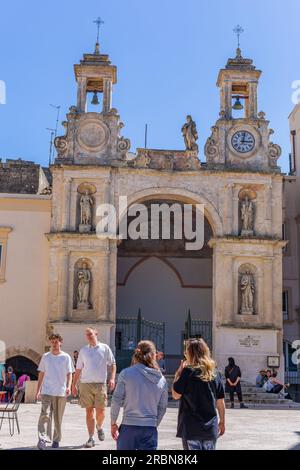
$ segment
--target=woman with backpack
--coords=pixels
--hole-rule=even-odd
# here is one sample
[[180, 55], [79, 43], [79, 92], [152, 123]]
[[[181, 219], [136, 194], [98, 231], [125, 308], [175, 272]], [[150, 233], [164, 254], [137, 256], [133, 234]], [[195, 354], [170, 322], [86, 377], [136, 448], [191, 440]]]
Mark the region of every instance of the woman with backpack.
[[[134, 352], [131, 366], [123, 370], [119, 375], [117, 385], [112, 398], [111, 409], [111, 432], [112, 436], [117, 442], [117, 450], [156, 450], [158, 444], [157, 439], [157, 429], [166, 411], [168, 400], [168, 385], [156, 361], [156, 349], [154, 344], [150, 341], [140, 341], [137, 346]], [[120, 427], [117, 422], [121, 406], [123, 406], [123, 418]]]
[[176, 400], [180, 399], [180, 403], [178, 419], [177, 437], [182, 438], [184, 450], [215, 450], [218, 437], [224, 434], [225, 430], [225, 413], [224, 390], [221, 375], [217, 372], [215, 363], [210, 354], [210, 350], [204, 340], [200, 338], [186, 341], [185, 348], [185, 355], [186, 361], [181, 361], [181, 364], [175, 375], [172, 392], [172, 396]]

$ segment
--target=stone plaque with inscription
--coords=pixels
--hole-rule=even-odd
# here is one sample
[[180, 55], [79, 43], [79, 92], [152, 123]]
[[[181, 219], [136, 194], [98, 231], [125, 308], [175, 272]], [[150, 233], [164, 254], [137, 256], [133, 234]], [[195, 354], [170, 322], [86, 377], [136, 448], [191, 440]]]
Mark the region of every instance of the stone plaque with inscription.
[[248, 348], [252, 349], [255, 348], [259, 348], [261, 345], [261, 336], [257, 335], [239, 335], [238, 338], [238, 345], [243, 348]]

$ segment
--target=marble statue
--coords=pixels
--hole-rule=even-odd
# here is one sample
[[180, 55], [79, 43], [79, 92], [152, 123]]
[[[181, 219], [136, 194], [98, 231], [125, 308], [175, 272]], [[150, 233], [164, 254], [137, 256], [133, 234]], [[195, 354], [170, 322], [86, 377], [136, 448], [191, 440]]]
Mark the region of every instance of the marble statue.
[[91, 278], [91, 274], [89, 269], [88, 268], [86, 263], [84, 263], [82, 269], [79, 270], [77, 274], [78, 279], [77, 296], [77, 308], [85, 308], [85, 309], [89, 308], [89, 297]]
[[80, 219], [79, 232], [83, 233], [86, 232], [90, 232], [92, 227], [92, 212], [93, 200], [88, 190], [85, 190], [84, 194], [81, 195], [80, 200]]
[[241, 205], [241, 216], [242, 226], [241, 235], [253, 235], [254, 221], [254, 211], [253, 202], [246, 196]]
[[241, 296], [241, 309], [240, 313], [243, 314], [253, 314], [254, 312], [254, 300], [255, 288], [254, 284], [253, 275], [249, 272], [247, 272], [242, 275], [241, 280], [240, 286]]
[[198, 141], [198, 135], [196, 127], [196, 123], [192, 120], [192, 118], [189, 114], [186, 118], [186, 122], [182, 127], [182, 132], [184, 139], [186, 150], [198, 151], [198, 146], [196, 142], [197, 139]]

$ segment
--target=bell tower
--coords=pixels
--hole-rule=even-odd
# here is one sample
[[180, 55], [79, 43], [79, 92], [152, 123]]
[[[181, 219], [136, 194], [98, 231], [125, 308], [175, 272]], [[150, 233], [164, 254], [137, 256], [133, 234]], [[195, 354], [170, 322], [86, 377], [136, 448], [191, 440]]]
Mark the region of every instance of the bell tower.
[[265, 113], [258, 110], [258, 87], [261, 71], [256, 69], [252, 59], [243, 58], [238, 39], [238, 45], [235, 58], [229, 58], [225, 67], [219, 71], [217, 85], [220, 90], [220, 107], [219, 118], [212, 128], [212, 133], [205, 144], [205, 152], [208, 168], [234, 169], [270, 172], [280, 172], [277, 161], [281, 153], [280, 147], [269, 140], [274, 131], [269, 128], [269, 121], [265, 119]]
[[116, 66], [112, 65], [109, 59], [109, 56], [105, 54], [100, 54], [99, 44], [97, 41], [94, 54], [85, 54], [79, 64], [74, 65], [75, 76], [77, 83], [77, 110], [79, 113], [83, 113], [87, 111], [87, 97], [88, 93], [93, 93], [92, 105], [99, 105], [98, 97], [98, 93], [103, 95], [102, 113], [105, 114], [110, 112], [112, 107], [112, 87], [117, 81], [117, 70]]
[[[238, 48], [236, 52], [236, 57], [228, 60], [226, 67], [220, 70], [217, 82], [217, 85], [220, 89], [220, 112], [227, 119], [232, 119], [232, 110], [235, 109], [241, 110], [244, 108], [245, 112], [244, 118], [249, 119], [257, 119], [257, 91], [259, 78], [261, 74], [261, 71], [256, 69], [251, 59], [246, 59], [242, 57], [240, 48]], [[244, 106], [243, 105], [240, 100], [244, 101]]]
[[[112, 107], [112, 95], [113, 85], [117, 83], [117, 67], [112, 65], [108, 55], [101, 53], [99, 41], [99, 26], [102, 20], [98, 19], [96, 22], [98, 26], [98, 34], [94, 52], [84, 54], [80, 63], [74, 65], [74, 69], [77, 86], [77, 106], [71, 106], [67, 115], [67, 120], [62, 123], [65, 129], [65, 135], [57, 137], [54, 142], [57, 152], [55, 163], [87, 165], [118, 165], [122, 164], [130, 147], [130, 141], [120, 136], [120, 132], [123, 125], [120, 121], [120, 117], [117, 110]], [[87, 102], [89, 95], [91, 99], [92, 110], [88, 107]], [[102, 100], [102, 104], [98, 101], [100, 96]]]

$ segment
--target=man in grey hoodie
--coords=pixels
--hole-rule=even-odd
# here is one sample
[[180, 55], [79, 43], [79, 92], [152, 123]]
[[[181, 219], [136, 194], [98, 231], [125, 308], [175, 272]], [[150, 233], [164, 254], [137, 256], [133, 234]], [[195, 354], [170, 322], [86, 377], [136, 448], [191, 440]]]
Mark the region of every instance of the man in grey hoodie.
[[[156, 450], [157, 446], [157, 428], [161, 421], [166, 411], [168, 400], [168, 386], [166, 380], [163, 376], [156, 362], [156, 352], [154, 344], [149, 341], [141, 341], [138, 345], [133, 356], [133, 365], [120, 373], [115, 391], [112, 398], [111, 409], [111, 428], [112, 436], [117, 442], [117, 450]], [[121, 406], [123, 406], [123, 419], [119, 429], [117, 422]]]

